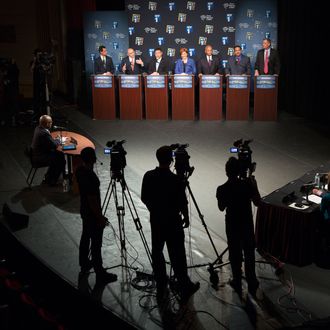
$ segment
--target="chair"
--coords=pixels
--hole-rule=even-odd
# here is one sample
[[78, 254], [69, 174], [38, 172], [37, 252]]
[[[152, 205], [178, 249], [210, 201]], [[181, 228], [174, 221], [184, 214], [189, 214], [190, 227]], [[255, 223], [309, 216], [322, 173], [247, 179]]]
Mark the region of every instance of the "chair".
[[31, 146], [27, 146], [25, 150], [25, 155], [29, 158], [31, 165], [31, 166], [30, 170], [26, 179], [26, 181], [30, 189], [32, 184], [36, 173], [39, 168], [48, 167], [49, 165], [50, 164], [41, 163], [39, 164], [35, 162], [33, 162], [32, 155], [32, 150]]

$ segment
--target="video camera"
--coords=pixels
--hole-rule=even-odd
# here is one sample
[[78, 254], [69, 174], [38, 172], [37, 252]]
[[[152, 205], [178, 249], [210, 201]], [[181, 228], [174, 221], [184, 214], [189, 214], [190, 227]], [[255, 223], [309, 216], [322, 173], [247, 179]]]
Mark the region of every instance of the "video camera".
[[231, 147], [230, 150], [231, 153], [237, 153], [238, 158], [240, 166], [240, 171], [239, 176], [241, 179], [245, 179], [248, 177], [250, 177], [255, 170], [256, 168], [256, 163], [252, 161], [252, 151], [249, 146], [249, 144], [254, 140], [247, 140], [239, 139], [233, 143], [234, 147]]
[[111, 174], [112, 177], [117, 179], [122, 177], [123, 175], [123, 170], [126, 166], [126, 155], [128, 153], [124, 150], [123, 145], [126, 141], [124, 140], [118, 141], [114, 140], [106, 142], [106, 147], [108, 148], [104, 148], [104, 154], [110, 154], [111, 160], [110, 166]]
[[186, 178], [186, 179], [191, 176], [195, 168], [190, 166], [189, 161], [190, 157], [187, 152], [186, 149], [189, 145], [190, 144], [173, 144], [169, 147], [173, 150], [173, 157], [175, 157], [175, 164], [174, 166], [176, 170], [177, 175], [182, 178]]

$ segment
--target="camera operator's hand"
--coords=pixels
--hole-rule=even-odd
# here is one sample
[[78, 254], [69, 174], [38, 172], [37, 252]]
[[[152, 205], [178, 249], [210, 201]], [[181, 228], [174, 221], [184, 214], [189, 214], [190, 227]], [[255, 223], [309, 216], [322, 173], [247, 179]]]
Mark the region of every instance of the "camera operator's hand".
[[183, 217], [183, 228], [188, 228], [190, 224], [189, 217], [188, 215], [184, 216]]

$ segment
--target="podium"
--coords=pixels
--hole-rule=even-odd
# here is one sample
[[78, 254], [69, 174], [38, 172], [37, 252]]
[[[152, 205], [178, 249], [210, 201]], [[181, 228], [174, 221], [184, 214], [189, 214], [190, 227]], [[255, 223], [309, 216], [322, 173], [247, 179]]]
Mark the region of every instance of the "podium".
[[178, 74], [172, 76], [172, 120], [195, 120], [195, 110], [194, 75], [182, 75]]
[[270, 75], [261, 75], [255, 77], [254, 86], [254, 120], [265, 121], [277, 121], [277, 105], [278, 83], [278, 76]]
[[114, 76], [98, 75], [91, 76], [92, 82], [93, 111], [93, 119], [110, 120], [114, 120], [116, 117], [115, 94]]
[[119, 75], [119, 88], [120, 110], [120, 119], [129, 120], [138, 120], [142, 119], [142, 90], [141, 75]]
[[202, 75], [199, 80], [199, 116], [200, 120], [220, 120], [222, 117], [222, 94], [223, 90], [222, 81], [222, 76], [218, 75]]
[[168, 118], [168, 77], [164, 75], [149, 75], [144, 77], [145, 87], [145, 99], [146, 119], [167, 120]]
[[226, 102], [226, 120], [249, 120], [249, 107], [250, 85], [250, 76], [235, 75], [231, 75], [227, 77]]

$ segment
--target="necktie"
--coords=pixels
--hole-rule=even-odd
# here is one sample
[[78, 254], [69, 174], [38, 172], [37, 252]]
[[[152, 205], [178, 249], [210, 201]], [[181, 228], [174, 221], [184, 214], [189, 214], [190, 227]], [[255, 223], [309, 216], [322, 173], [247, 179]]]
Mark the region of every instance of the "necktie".
[[212, 57], [208, 56], [208, 65], [211, 66], [211, 58]]
[[158, 72], [159, 65], [160, 63], [158, 59], [156, 62], [156, 72]]
[[131, 62], [131, 69], [133, 73], [134, 71], [134, 59], [132, 59]]
[[265, 53], [264, 68], [264, 73], [267, 74], [268, 74], [268, 65], [269, 59], [268, 50], [266, 50]]
[[102, 59], [103, 65], [105, 68], [106, 66], [106, 58], [104, 55]]

